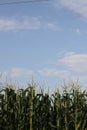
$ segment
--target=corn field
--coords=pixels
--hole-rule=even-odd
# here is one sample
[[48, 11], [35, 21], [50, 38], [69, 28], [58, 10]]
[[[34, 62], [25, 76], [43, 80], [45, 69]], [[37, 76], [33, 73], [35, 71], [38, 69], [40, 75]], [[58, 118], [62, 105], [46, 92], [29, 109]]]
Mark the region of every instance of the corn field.
[[80, 87], [71, 87], [71, 89], [69, 91], [65, 88], [64, 88], [62, 93], [58, 90], [53, 93], [50, 95], [49, 93], [45, 93], [42, 91], [41, 90], [38, 94], [36, 91], [34, 86], [30, 85], [29, 84], [28, 88], [15, 90], [9, 87], [7, 87], [4, 89], [0, 90], [0, 130], [87, 130], [87, 93], [86, 91], [82, 91], [78, 88]]

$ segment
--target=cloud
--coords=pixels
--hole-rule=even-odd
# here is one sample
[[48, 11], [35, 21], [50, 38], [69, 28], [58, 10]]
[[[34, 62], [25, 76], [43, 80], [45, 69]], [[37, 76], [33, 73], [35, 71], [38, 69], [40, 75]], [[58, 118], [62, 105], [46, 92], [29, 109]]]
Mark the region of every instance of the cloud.
[[42, 76], [49, 78], [56, 78], [56, 77], [62, 81], [64, 80], [68, 82], [69, 80], [74, 82], [79, 81], [80, 83], [85, 85], [86, 83], [87, 85], [87, 55], [86, 53], [82, 54], [83, 53], [67, 52], [60, 52], [62, 53], [58, 53], [57, 56], [58, 56], [56, 60], [57, 61], [53, 61], [49, 63], [48, 64], [48, 65], [52, 65], [52, 68], [44, 68], [38, 71], [39, 75]]
[[87, 70], [87, 54], [79, 54], [72, 52], [68, 53], [64, 53], [66, 54], [61, 58], [58, 60], [58, 62], [64, 65], [66, 65], [66, 67], [68, 67], [73, 71], [81, 73], [84, 73], [85, 72], [86, 74]]
[[56, 1], [56, 5], [59, 5], [57, 6], [61, 5], [61, 7], [65, 7], [70, 9], [71, 10], [72, 10], [77, 13], [83, 15], [81, 16], [87, 17], [87, 0], [54, 0]]
[[19, 77], [28, 76], [32, 76], [34, 74], [33, 70], [20, 68], [12, 68], [10, 71], [10, 76], [13, 77]]
[[39, 70], [38, 73], [43, 76], [49, 76], [53, 77], [51, 76], [61, 77], [65, 79], [65, 78], [69, 76], [69, 72], [65, 70], [61, 70], [50, 68], [52, 69], [44, 68], [46, 69]]
[[56, 24], [57, 23], [47, 23], [46, 26], [46, 28], [52, 30], [56, 30], [54, 31], [60, 30]]
[[16, 18], [12, 19], [14, 18], [0, 18], [0, 31], [8, 31], [21, 30], [29, 30], [34, 29], [32, 30], [39, 29], [40, 29], [40, 22], [38, 18], [36, 17], [25, 17], [21, 20], [20, 20]]
[[26, 30], [33, 30], [44, 29], [57, 31], [58, 30], [59, 32], [60, 29], [56, 23], [54, 22], [49, 21], [51, 22], [49, 22], [47, 21], [43, 23], [43, 22], [39, 17], [35, 17], [24, 16], [22, 17], [19, 18], [21, 19], [17, 18], [13, 17], [15, 18], [12, 17], [4, 18], [0, 18], [0, 31], [5, 31], [3, 32], [7, 31], [11, 31]]
[[47, 26], [49, 29], [56, 29], [56, 28], [55, 24], [51, 23], [48, 23]]
[[81, 32], [80, 28], [76, 28], [72, 30], [77, 34], [81, 34]]

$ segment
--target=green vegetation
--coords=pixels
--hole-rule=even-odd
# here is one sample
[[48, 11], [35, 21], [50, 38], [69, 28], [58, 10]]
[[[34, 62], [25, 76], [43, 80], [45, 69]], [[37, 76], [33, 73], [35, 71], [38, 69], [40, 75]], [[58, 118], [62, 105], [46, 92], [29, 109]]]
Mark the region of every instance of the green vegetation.
[[33, 85], [29, 85], [28, 88], [24, 89], [18, 89], [17, 91], [9, 87], [5, 87], [7, 88], [1, 90], [0, 93], [0, 130], [87, 130], [87, 92], [85, 91], [80, 90], [79, 86], [77, 85], [76, 87], [73, 83], [73, 85], [71, 85], [71, 89], [69, 91], [66, 87], [64, 88], [63, 89], [62, 93], [58, 90], [56, 91], [52, 94], [44, 93], [41, 89], [41, 93], [37, 93], [34, 86]]

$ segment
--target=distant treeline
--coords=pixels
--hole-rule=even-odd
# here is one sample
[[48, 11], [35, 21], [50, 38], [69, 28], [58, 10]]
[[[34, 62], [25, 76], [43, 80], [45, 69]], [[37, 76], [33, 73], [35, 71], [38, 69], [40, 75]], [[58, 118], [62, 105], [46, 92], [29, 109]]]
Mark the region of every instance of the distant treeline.
[[75, 86], [73, 83], [73, 85], [69, 87], [72, 88], [68, 90], [68, 88], [63, 88], [63, 92], [62, 93], [58, 90], [57, 90], [51, 94], [47, 93], [45, 93], [41, 90], [38, 94], [36, 91], [34, 86], [33, 85], [29, 85], [28, 88], [15, 90], [9, 87], [9, 86], [4, 89], [0, 90], [0, 130], [87, 130], [87, 92], [85, 91], [80, 90], [79, 86]]

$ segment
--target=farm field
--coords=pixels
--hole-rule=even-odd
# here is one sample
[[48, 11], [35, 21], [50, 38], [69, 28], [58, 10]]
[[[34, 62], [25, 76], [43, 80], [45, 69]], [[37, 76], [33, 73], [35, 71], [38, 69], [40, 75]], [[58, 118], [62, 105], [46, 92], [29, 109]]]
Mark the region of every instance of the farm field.
[[37, 93], [34, 86], [30, 85], [25, 89], [21, 89], [15, 90], [11, 88], [8, 86], [0, 91], [0, 130], [87, 130], [87, 92], [85, 91], [80, 90], [80, 87], [77, 85], [76, 87], [73, 83], [70, 87], [72, 88], [69, 91], [67, 87], [63, 88], [63, 90], [61, 94], [59, 90], [57, 90], [50, 95], [49, 93], [44, 93], [41, 88], [40, 93]]

